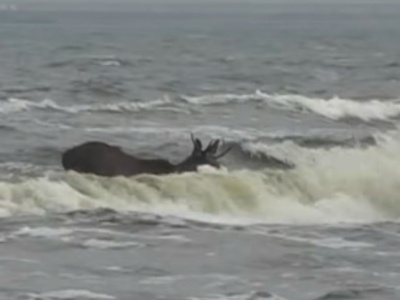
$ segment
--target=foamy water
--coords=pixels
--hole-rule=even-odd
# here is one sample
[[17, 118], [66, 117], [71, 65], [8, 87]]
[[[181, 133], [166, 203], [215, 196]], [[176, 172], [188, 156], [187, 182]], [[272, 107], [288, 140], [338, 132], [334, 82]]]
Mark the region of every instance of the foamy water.
[[327, 98], [320, 98], [306, 97], [301, 95], [289, 94], [268, 94], [258, 90], [253, 94], [245, 94], [241, 95], [233, 94], [210, 95], [198, 97], [183, 97], [184, 100], [191, 104], [198, 105], [220, 105], [230, 103], [237, 103], [260, 102], [270, 106], [300, 112], [310, 112], [334, 120], [345, 118], [357, 118], [365, 121], [378, 120], [388, 120], [400, 114], [400, 106], [399, 99], [385, 100], [374, 99], [374, 100], [361, 101], [352, 99], [344, 99], [339, 97]]
[[90, 112], [102, 111], [113, 112], [134, 112], [142, 110], [149, 110], [158, 106], [161, 106], [170, 102], [168, 98], [158, 100], [150, 101], [143, 103], [121, 102], [113, 104], [95, 104], [64, 106], [58, 104], [50, 99], [45, 99], [41, 101], [37, 102], [21, 99], [14, 98], [10, 98], [0, 106], [0, 112], [5, 114], [14, 113], [21, 111], [28, 111], [34, 109], [47, 109], [59, 111], [69, 113], [77, 113], [89, 111]]
[[0, 112], [6, 114], [35, 109], [48, 109], [67, 113], [96, 112], [133, 112], [153, 110], [168, 110], [182, 113], [187, 112], [195, 106], [205, 106], [235, 104], [258, 103], [276, 108], [298, 112], [310, 112], [331, 119], [336, 120], [346, 118], [357, 118], [364, 121], [382, 120], [389, 121], [400, 114], [400, 106], [399, 99], [383, 100], [376, 99], [372, 100], [361, 101], [353, 99], [345, 99], [337, 97], [331, 98], [315, 98], [292, 94], [268, 94], [258, 90], [253, 94], [226, 94], [208, 95], [197, 97], [180, 96], [180, 98], [190, 106], [187, 107], [178, 101], [173, 101], [166, 95], [163, 99], [151, 100], [144, 102], [133, 102], [129, 101], [110, 104], [99, 104], [73, 105], [63, 106], [50, 99], [45, 99], [38, 102], [14, 98], [10, 98], [5, 102], [0, 105]]
[[61, 212], [83, 209], [109, 208], [124, 212], [141, 211], [164, 215], [174, 215], [186, 218], [208, 218], [215, 221], [219, 220], [235, 222], [264, 223], [310, 223], [375, 222], [387, 220], [397, 220], [400, 215], [399, 194], [400, 170], [394, 162], [400, 160], [400, 144], [396, 141], [397, 131], [380, 138], [378, 145], [365, 148], [351, 148], [309, 149], [300, 147], [290, 142], [269, 147], [258, 144], [248, 148], [256, 153], [283, 153], [281, 148], [285, 147], [287, 153], [296, 167], [291, 170], [251, 170], [241, 169], [231, 170], [225, 169], [219, 170], [203, 168], [197, 173], [175, 174], [163, 176], [144, 175], [128, 178], [121, 177], [111, 178], [104, 178], [91, 175], [83, 175], [72, 172], [63, 175], [56, 173], [47, 177], [25, 179], [20, 182], [1, 182], [0, 187], [0, 204], [3, 217], [18, 214]]

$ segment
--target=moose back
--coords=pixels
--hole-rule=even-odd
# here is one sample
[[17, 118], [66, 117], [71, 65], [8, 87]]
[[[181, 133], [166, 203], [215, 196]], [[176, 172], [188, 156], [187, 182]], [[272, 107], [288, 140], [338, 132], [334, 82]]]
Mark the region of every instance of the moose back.
[[199, 166], [204, 165], [210, 165], [220, 169], [219, 159], [230, 151], [233, 147], [229, 147], [220, 153], [217, 153], [219, 148], [220, 143], [219, 139], [210, 141], [207, 147], [203, 150], [202, 142], [191, 134], [193, 149], [190, 155], [178, 164], [173, 164], [164, 159], [142, 159], [126, 153], [119, 147], [102, 142], [92, 141], [81, 144], [67, 150], [62, 155], [62, 164], [65, 170], [72, 170], [77, 172], [95, 174], [101, 176], [131, 176], [145, 173], [159, 175], [164, 174], [196, 171]]

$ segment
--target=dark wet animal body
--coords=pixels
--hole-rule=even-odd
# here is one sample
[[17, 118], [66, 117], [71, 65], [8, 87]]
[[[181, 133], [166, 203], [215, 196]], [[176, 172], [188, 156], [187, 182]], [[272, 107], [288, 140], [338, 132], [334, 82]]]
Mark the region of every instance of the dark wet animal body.
[[210, 165], [219, 169], [220, 165], [216, 160], [231, 150], [231, 147], [217, 155], [220, 140], [211, 141], [207, 147], [203, 151], [201, 141], [192, 136], [192, 140], [194, 147], [191, 155], [180, 163], [176, 164], [172, 164], [168, 160], [160, 159], [144, 159], [138, 158], [126, 153], [119, 147], [96, 141], [87, 142], [67, 150], [62, 154], [62, 164], [65, 170], [73, 170], [77, 172], [95, 174], [101, 176], [132, 176], [145, 173], [159, 175], [164, 174], [196, 171], [198, 166], [205, 165]]

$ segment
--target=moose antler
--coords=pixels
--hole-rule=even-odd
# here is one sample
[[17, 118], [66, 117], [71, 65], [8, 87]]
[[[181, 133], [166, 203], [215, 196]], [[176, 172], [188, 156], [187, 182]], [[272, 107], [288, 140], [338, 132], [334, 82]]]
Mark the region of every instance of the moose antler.
[[[224, 156], [232, 150], [235, 146], [233, 143], [231, 146], [227, 148], [217, 155], [214, 155], [215, 160], [216, 159], [220, 158]], [[222, 141], [222, 145], [225, 145], [225, 141], [223, 139]], [[218, 142], [219, 144], [219, 139]]]
[[220, 139], [215, 139], [217, 140], [212, 139], [214, 140], [211, 140], [206, 148], [203, 152], [206, 154], [208, 154], [215, 155], [218, 149], [220, 141]]
[[190, 135], [192, 142], [194, 145], [195, 147], [196, 143], [195, 138], [192, 132], [191, 131]]
[[227, 148], [220, 153], [218, 155], [217, 153], [220, 143], [222, 140], [222, 145], [225, 145], [225, 141], [220, 139], [212, 139], [207, 146], [205, 150], [202, 150], [202, 144], [200, 140], [193, 135], [193, 133], [190, 133], [191, 139], [194, 146], [194, 151], [200, 151], [204, 154], [212, 155], [215, 159], [217, 159], [223, 157], [235, 147], [235, 145], [232, 145]]
[[194, 146], [194, 151], [200, 151], [201, 153], [202, 149], [202, 144], [200, 140], [194, 137], [193, 133], [190, 133], [192, 142]]

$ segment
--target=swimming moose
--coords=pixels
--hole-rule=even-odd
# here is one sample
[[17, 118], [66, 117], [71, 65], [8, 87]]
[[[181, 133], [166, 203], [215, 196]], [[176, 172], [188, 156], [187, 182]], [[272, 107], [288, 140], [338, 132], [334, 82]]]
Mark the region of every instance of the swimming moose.
[[196, 171], [198, 166], [205, 165], [210, 165], [217, 168], [221, 168], [217, 160], [228, 153], [233, 147], [229, 147], [217, 155], [220, 139], [210, 141], [207, 147], [203, 151], [202, 142], [191, 134], [191, 138], [194, 146], [191, 154], [183, 161], [175, 165], [164, 159], [141, 159], [125, 153], [121, 148], [101, 142], [93, 141], [84, 143], [67, 150], [62, 155], [62, 164], [65, 170], [73, 170], [77, 172], [95, 174], [101, 176], [131, 176], [145, 173], [161, 175], [161, 174], [178, 173]]

